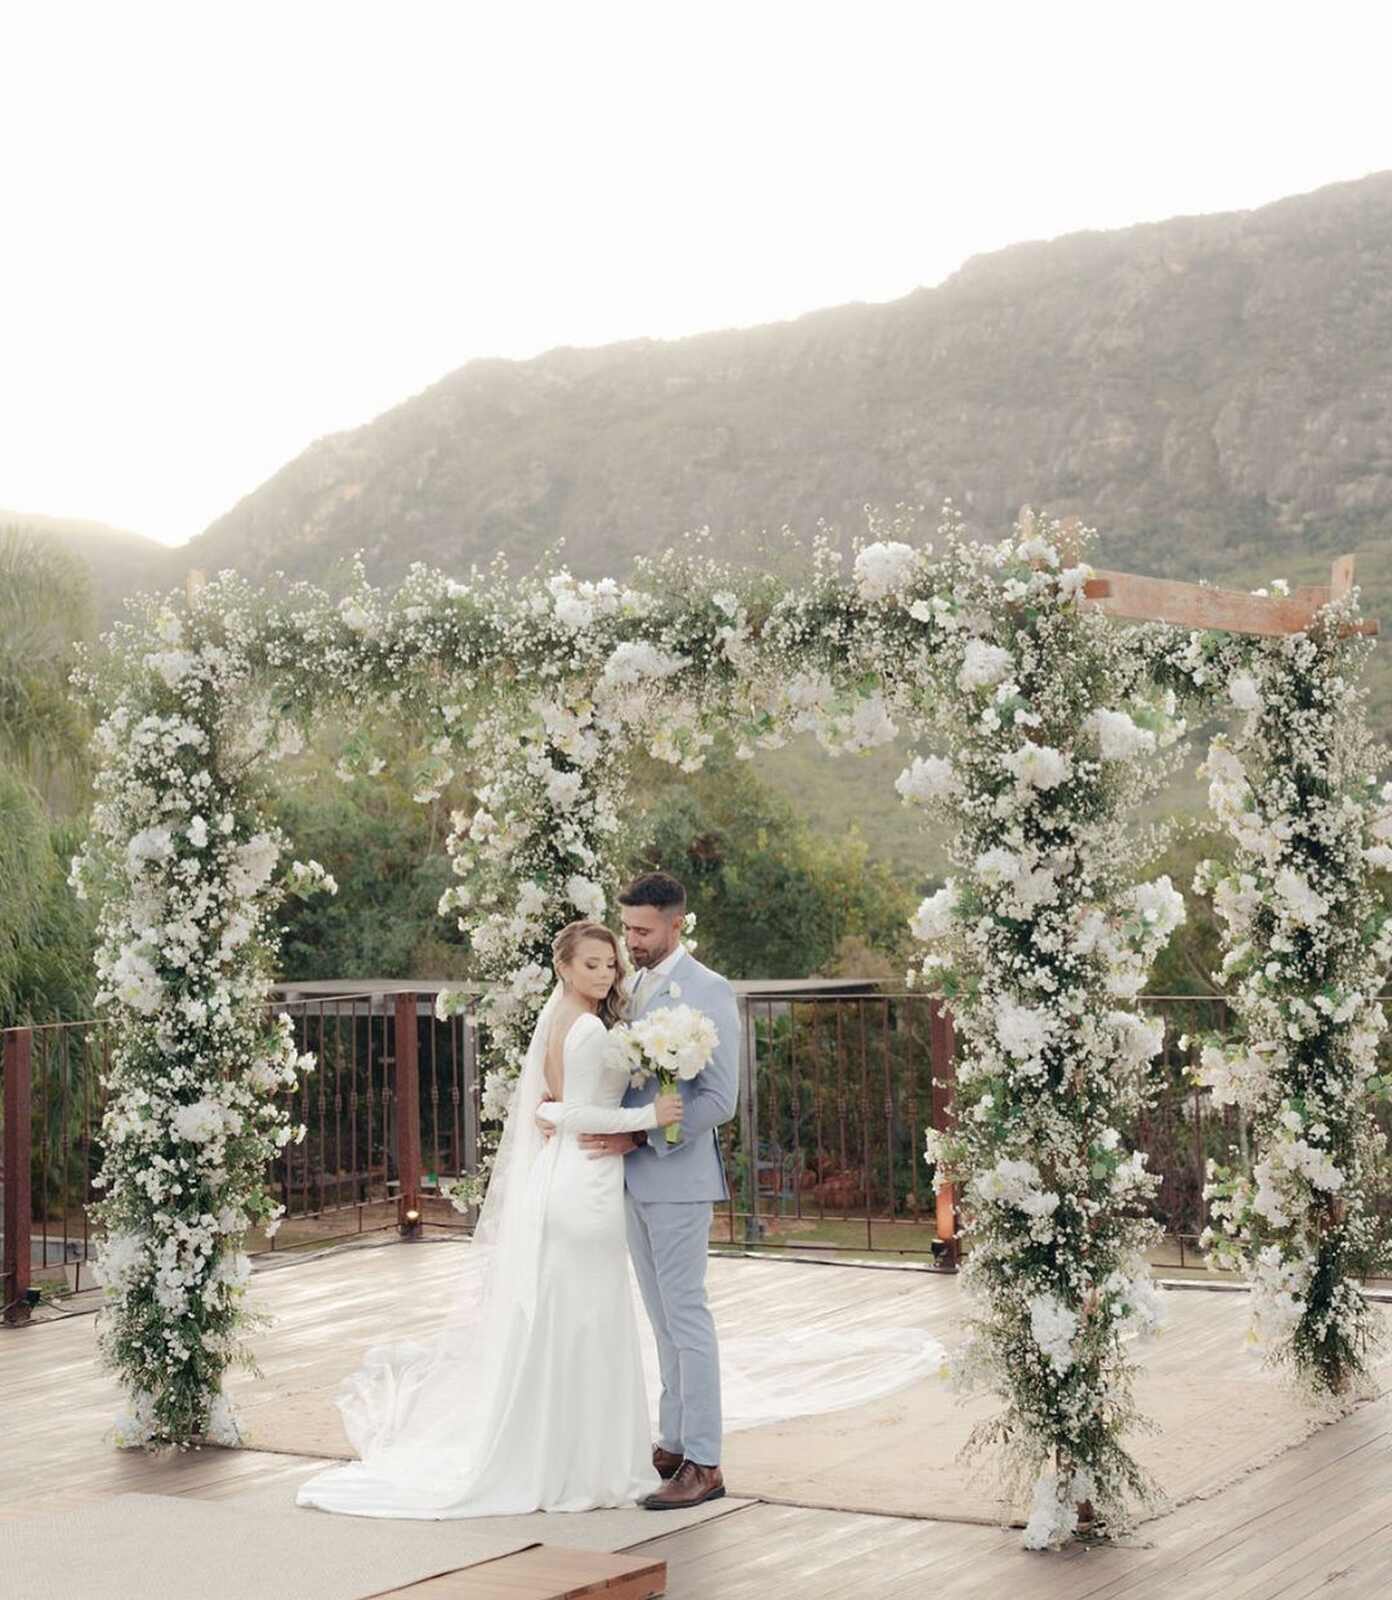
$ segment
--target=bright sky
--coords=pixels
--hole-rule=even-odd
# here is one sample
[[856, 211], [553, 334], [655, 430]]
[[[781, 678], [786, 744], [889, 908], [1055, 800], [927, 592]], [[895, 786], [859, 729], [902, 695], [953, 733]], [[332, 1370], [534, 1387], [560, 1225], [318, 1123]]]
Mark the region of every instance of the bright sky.
[[851, 300], [887, 300], [940, 280], [970, 255], [1024, 239], [1252, 205], [1392, 166], [1386, 73], [1392, 13], [1380, 0], [1326, 4], [957, 0], [556, 0], [382, 0], [0, 1], [0, 507], [100, 519], [173, 543], [191, 537], [320, 435], [362, 423], [473, 358], [760, 323]]

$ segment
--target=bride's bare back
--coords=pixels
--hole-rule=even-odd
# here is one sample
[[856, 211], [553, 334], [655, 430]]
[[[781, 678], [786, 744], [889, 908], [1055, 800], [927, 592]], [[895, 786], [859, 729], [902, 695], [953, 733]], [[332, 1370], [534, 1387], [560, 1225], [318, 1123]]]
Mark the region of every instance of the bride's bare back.
[[564, 1101], [565, 1077], [564, 1053], [566, 1040], [576, 1021], [583, 1015], [592, 1014], [587, 1008], [568, 1000], [562, 1000], [551, 1022], [545, 1051], [543, 1072], [548, 1092], [558, 1101]]

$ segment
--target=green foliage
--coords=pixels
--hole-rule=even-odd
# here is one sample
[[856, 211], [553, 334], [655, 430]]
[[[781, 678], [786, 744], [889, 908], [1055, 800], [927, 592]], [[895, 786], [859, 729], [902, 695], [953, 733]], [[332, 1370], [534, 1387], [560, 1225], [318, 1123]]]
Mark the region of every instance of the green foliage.
[[0, 753], [43, 784], [59, 772], [78, 773], [84, 767], [88, 734], [87, 720], [71, 694], [68, 680], [73, 664], [73, 644], [89, 631], [91, 612], [89, 582], [84, 564], [49, 541], [18, 527], [0, 528]]
[[13, 772], [0, 769], [0, 1027], [91, 1016], [93, 937], [91, 921], [66, 884], [67, 863], [80, 841], [80, 830], [73, 824], [51, 825], [36, 793]]
[[[759, 777], [756, 769], [724, 753], [693, 778], [660, 763], [643, 760], [633, 784], [634, 871], [660, 862], [684, 877], [697, 915], [702, 956], [733, 977], [795, 977], [834, 970], [894, 978], [908, 961], [906, 924], [914, 905], [908, 889], [851, 828], [838, 839], [821, 832]], [[450, 797], [423, 807], [411, 799], [409, 739], [404, 733], [385, 772], [340, 783], [328, 748], [301, 759], [293, 782], [276, 797], [274, 819], [289, 837], [292, 858], [319, 861], [339, 883], [339, 894], [286, 902], [281, 974], [288, 981], [340, 978], [458, 977], [473, 976], [470, 954], [450, 918], [437, 915], [440, 896], [452, 881], [439, 818]]]
[[1206, 819], [1175, 818], [1175, 830], [1163, 854], [1145, 867], [1148, 876], [1168, 875], [1185, 898], [1187, 918], [1153, 962], [1147, 991], [1157, 995], [1211, 995], [1220, 992], [1211, 975], [1219, 970], [1223, 954], [1221, 936], [1215, 921], [1211, 898], [1193, 893], [1194, 872], [1203, 859], [1226, 858], [1231, 852], [1225, 836]]
[[652, 797], [641, 848], [635, 852], [634, 868], [671, 870], [687, 885], [690, 908], [696, 913], [701, 956], [729, 976], [739, 978], [793, 978], [827, 971], [847, 942], [854, 941], [883, 957], [907, 960], [907, 922], [913, 908], [911, 893], [884, 864], [871, 860], [868, 845], [853, 828], [837, 839], [818, 831], [786, 800], [761, 781], [754, 767], [727, 754], [713, 755], [706, 769], [693, 777], [674, 777], [651, 762], [635, 775], [634, 792]]
[[288, 901], [280, 973], [288, 981], [347, 978], [456, 977], [467, 974], [467, 953], [451, 921], [437, 915], [440, 896], [453, 880], [443, 845], [438, 803], [417, 805], [404, 778], [392, 766], [376, 777], [339, 781], [328, 758], [319, 754], [304, 763], [297, 783], [277, 794], [273, 815], [288, 837], [292, 859], [319, 861], [339, 883], [338, 895]]

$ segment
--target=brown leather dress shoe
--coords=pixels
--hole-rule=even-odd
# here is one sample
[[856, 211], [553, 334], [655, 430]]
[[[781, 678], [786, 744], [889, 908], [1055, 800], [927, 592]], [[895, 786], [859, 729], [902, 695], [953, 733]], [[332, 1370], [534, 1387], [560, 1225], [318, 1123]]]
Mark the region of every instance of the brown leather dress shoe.
[[687, 1509], [724, 1496], [726, 1492], [719, 1466], [705, 1466], [689, 1460], [683, 1460], [674, 1476], [662, 1488], [642, 1500], [643, 1507], [650, 1510]]
[[680, 1467], [684, 1458], [681, 1454], [671, 1452], [659, 1445], [654, 1445], [652, 1455], [653, 1468], [664, 1481], [672, 1479]]

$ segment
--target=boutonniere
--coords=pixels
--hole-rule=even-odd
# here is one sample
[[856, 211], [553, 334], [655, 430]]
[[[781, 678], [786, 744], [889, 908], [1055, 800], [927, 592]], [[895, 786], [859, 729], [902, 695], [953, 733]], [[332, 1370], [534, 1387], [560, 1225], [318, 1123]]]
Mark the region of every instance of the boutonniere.
[[680, 986], [674, 982], [669, 984], [669, 992], [673, 998], [680, 998], [682, 991]]

